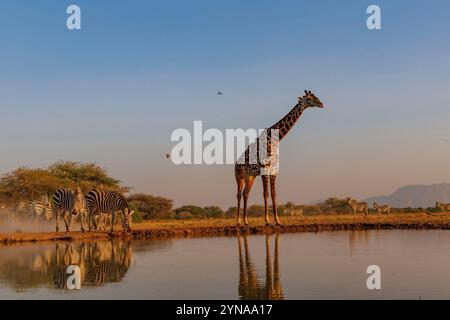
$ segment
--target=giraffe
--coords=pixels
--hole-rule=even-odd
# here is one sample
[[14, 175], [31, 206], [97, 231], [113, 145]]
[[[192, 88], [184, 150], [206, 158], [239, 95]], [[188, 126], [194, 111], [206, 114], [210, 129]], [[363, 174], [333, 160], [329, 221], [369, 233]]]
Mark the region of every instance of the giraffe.
[[[240, 208], [242, 196], [243, 198], [243, 216], [245, 225], [248, 226], [247, 213], [247, 200], [255, 179], [257, 176], [261, 176], [263, 184], [263, 191], [265, 210], [265, 219], [266, 225], [270, 224], [268, 208], [269, 184], [270, 188], [275, 224], [279, 225], [280, 221], [278, 215], [276, 197], [276, 177], [278, 166], [278, 153], [276, 149], [278, 142], [282, 140], [300, 117], [305, 109], [312, 107], [324, 108], [323, 103], [310, 91], [305, 91], [304, 96], [298, 98], [298, 102], [287, 115], [271, 127], [266, 129], [257, 139], [255, 143], [251, 144], [241, 156], [235, 165], [235, 176], [237, 184], [237, 226], [241, 224]], [[267, 157], [261, 161], [260, 156], [260, 140], [264, 134], [266, 138], [265, 153]], [[256, 150], [256, 161], [249, 161], [250, 158]], [[272, 147], [275, 147], [275, 152], [272, 152]], [[256, 147], [250, 147], [256, 145]]]

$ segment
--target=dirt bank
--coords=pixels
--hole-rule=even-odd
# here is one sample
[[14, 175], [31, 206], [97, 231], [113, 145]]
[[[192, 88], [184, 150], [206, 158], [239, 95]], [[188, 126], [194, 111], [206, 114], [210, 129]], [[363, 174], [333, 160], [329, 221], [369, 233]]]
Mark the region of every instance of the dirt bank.
[[244, 233], [249, 234], [262, 234], [278, 232], [284, 233], [346, 230], [377, 229], [450, 229], [450, 214], [442, 214], [430, 215], [424, 213], [420, 214], [395, 214], [388, 216], [369, 216], [364, 219], [360, 216], [344, 215], [328, 215], [305, 217], [284, 217], [282, 226], [265, 226], [262, 218], [251, 218], [249, 227], [236, 227], [234, 219], [171, 220], [165, 220], [149, 221], [135, 225], [131, 234], [116, 230], [113, 234], [106, 232], [90, 232], [82, 233], [78, 231], [66, 233], [44, 232], [29, 233], [25, 232], [0, 233], [0, 244], [9, 244], [29, 242], [56, 241], [69, 241], [99, 239], [105, 239], [113, 237], [131, 237], [135, 239], [142, 239], [182, 237], [231, 236]]

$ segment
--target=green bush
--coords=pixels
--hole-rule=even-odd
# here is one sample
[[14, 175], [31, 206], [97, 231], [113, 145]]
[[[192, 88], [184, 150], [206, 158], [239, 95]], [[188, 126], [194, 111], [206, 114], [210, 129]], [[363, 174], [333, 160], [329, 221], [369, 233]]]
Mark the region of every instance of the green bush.
[[135, 211], [134, 212], [132, 216], [132, 221], [135, 223], [139, 223], [143, 221], [143, 219], [141, 213], [137, 210]]
[[176, 217], [178, 218], [180, 215], [180, 213], [190, 213], [191, 216], [195, 218], [205, 218], [206, 216], [206, 212], [204, 208], [198, 206], [192, 205], [185, 205], [187, 206], [183, 206], [174, 210], [175, 216]]
[[138, 194], [134, 194], [128, 197], [127, 201], [128, 200], [130, 207], [141, 212], [142, 217], [144, 220], [153, 219], [163, 219], [172, 218], [173, 214], [172, 212], [173, 202], [172, 200], [164, 198], [141, 193]]
[[181, 211], [179, 212], [175, 215], [175, 219], [181, 219], [179, 220], [186, 219], [193, 219], [194, 217], [191, 212], [185, 211]]
[[204, 207], [204, 213], [206, 217], [211, 218], [223, 218], [225, 215], [224, 211], [219, 207], [217, 206], [211, 206], [207, 207]]

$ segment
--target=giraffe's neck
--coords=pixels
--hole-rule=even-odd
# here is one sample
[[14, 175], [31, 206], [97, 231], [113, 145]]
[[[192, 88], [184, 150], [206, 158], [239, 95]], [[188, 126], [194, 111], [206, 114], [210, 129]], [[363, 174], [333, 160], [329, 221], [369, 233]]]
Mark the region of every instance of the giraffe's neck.
[[271, 127], [268, 129], [275, 129], [279, 130], [279, 140], [283, 139], [289, 131], [295, 124], [302, 114], [305, 109], [306, 109], [306, 105], [304, 103], [300, 102], [290, 111], [290, 112], [275, 124]]

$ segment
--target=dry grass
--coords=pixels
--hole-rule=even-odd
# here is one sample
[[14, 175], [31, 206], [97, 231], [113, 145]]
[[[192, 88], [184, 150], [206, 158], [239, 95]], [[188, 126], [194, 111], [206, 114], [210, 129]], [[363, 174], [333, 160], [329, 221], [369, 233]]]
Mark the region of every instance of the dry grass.
[[[435, 224], [446, 223], [450, 223], [450, 214], [441, 213], [430, 215], [426, 213], [417, 213], [403, 214], [378, 215], [369, 215], [365, 218], [360, 215], [319, 215], [303, 217], [281, 217], [282, 225], [299, 225], [322, 224], [344, 224], [365, 223], [396, 224], [419, 224], [430, 223]], [[133, 229], [152, 229], [154, 230], [158, 229], [185, 228], [232, 227], [236, 225], [236, 220], [231, 218], [212, 218], [208, 219], [174, 220], [151, 220], [138, 223], [133, 225]], [[262, 216], [257, 218], [249, 218], [250, 226], [264, 226], [265, 222]], [[273, 222], [272, 216], [271, 221]]]

